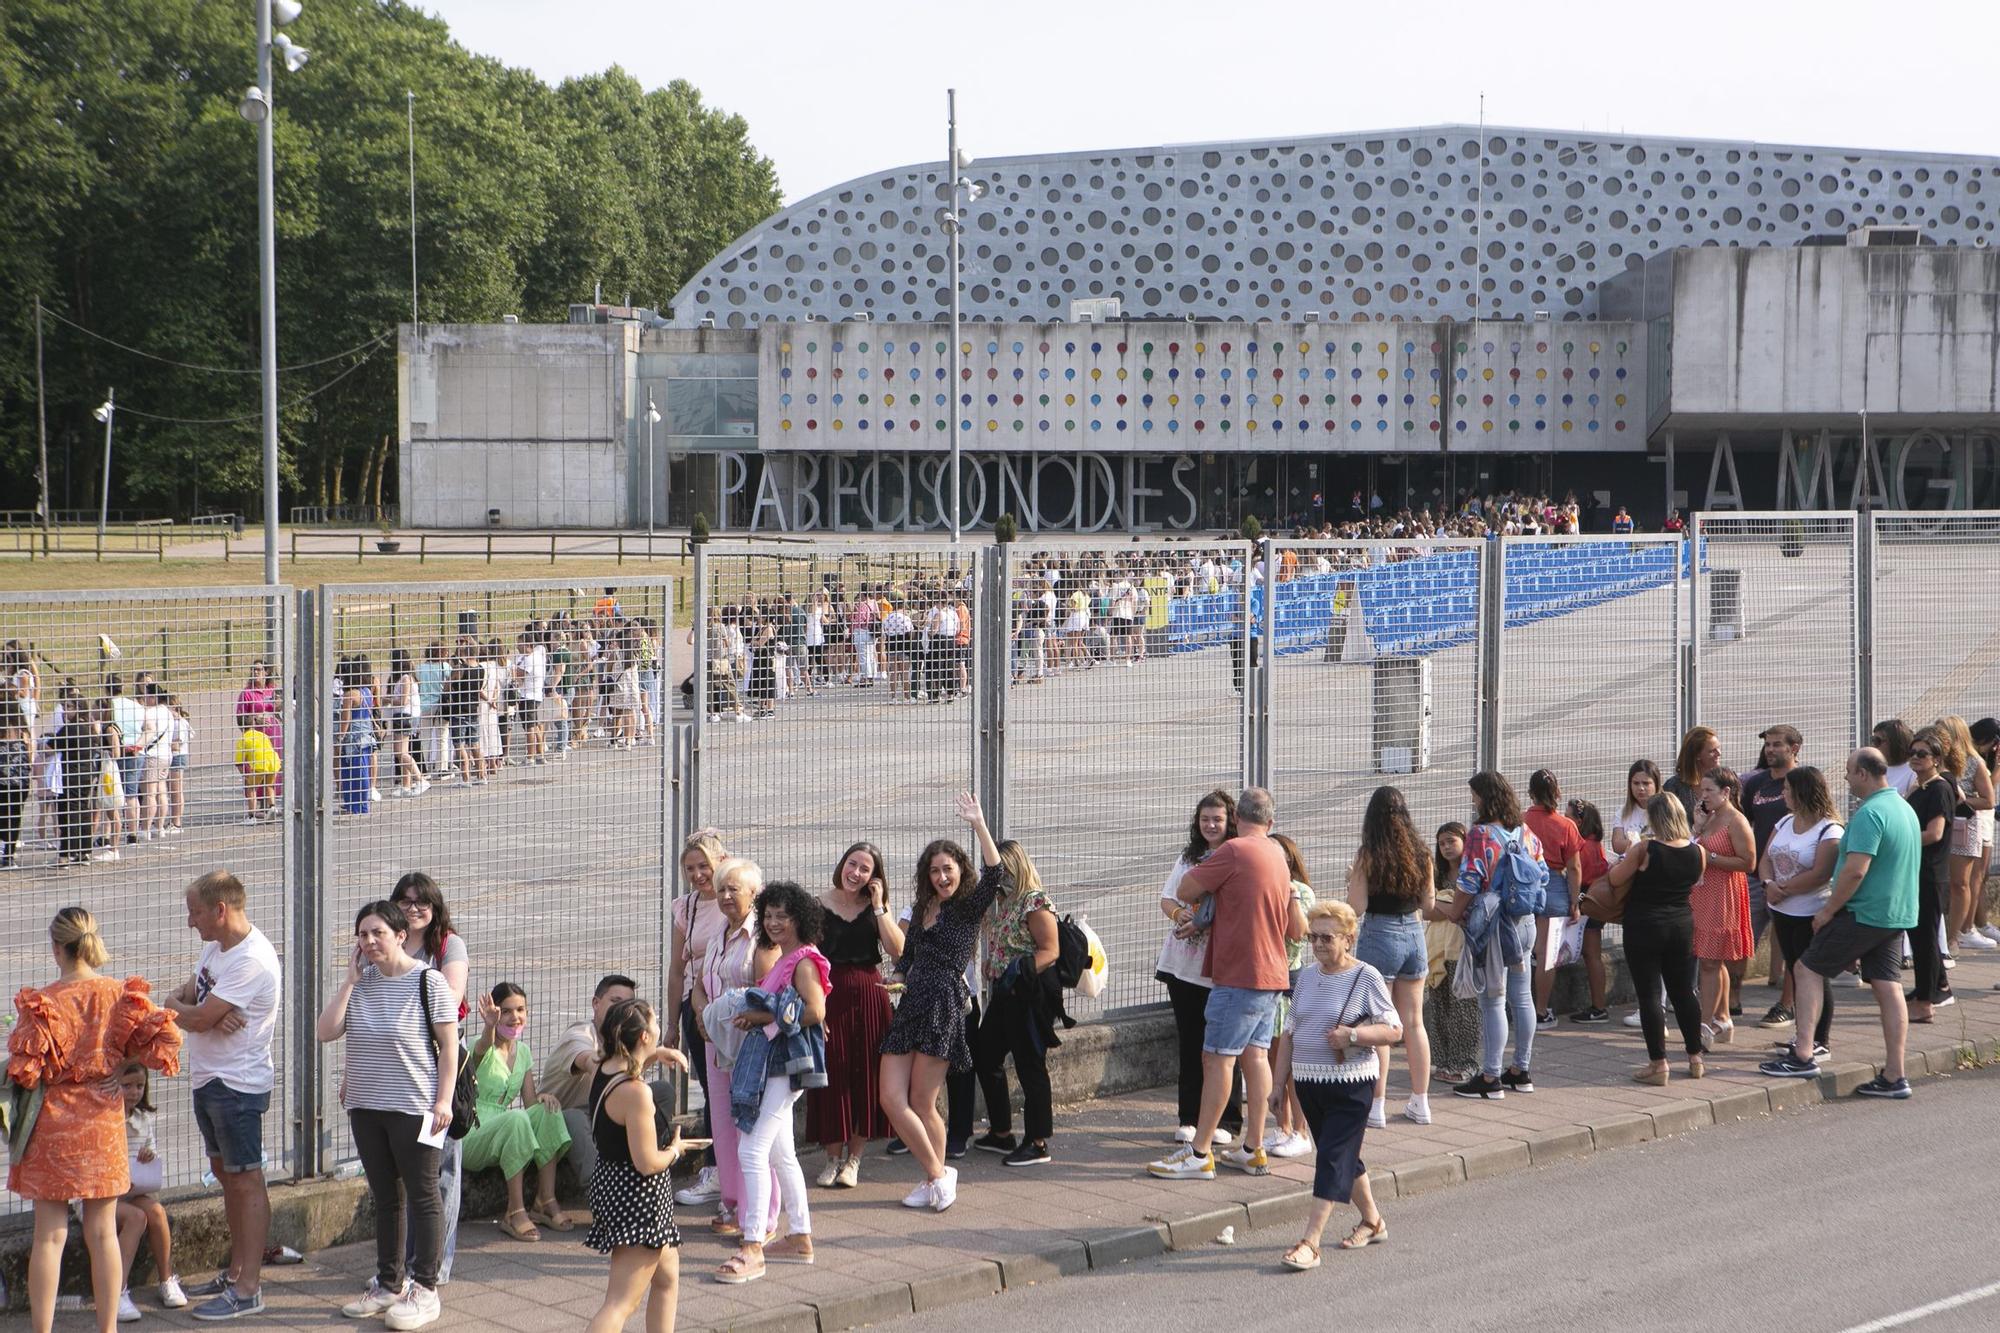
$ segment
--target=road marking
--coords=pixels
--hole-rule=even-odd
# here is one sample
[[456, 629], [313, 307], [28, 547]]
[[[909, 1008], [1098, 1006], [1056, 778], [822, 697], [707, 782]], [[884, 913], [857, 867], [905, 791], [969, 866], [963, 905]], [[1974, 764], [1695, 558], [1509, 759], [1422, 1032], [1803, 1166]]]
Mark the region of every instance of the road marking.
[[1994, 1282], [1910, 1310], [1880, 1318], [1842, 1331], [1842, 1333], [1879, 1333], [1911, 1324], [1928, 1317], [1980, 1301], [2000, 1294], [2000, 1282]]

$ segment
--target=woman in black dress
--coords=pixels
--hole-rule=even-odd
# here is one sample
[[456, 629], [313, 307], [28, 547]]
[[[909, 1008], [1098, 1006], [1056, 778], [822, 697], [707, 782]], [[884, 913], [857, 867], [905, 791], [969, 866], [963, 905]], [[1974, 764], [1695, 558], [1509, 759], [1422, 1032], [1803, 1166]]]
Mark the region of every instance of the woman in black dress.
[[660, 1026], [650, 1003], [630, 998], [612, 1005], [599, 1025], [599, 1044], [605, 1054], [590, 1089], [591, 1131], [599, 1158], [588, 1189], [593, 1222], [585, 1244], [612, 1259], [605, 1300], [588, 1325], [589, 1333], [617, 1333], [644, 1300], [646, 1333], [672, 1333], [676, 1314], [680, 1236], [673, 1217], [671, 1166], [683, 1153], [677, 1127], [668, 1145], [659, 1144], [652, 1090], [638, 1075], [649, 1061], [657, 1060], [686, 1072], [686, 1059], [677, 1049], [660, 1047]]
[[1608, 879], [1614, 888], [1629, 886], [1623, 914], [1624, 946], [1638, 999], [1649, 1063], [1633, 1076], [1635, 1082], [1664, 1087], [1668, 1080], [1664, 1016], [1659, 996], [1663, 984], [1685, 1043], [1689, 1078], [1702, 1078], [1706, 1038], [1697, 991], [1691, 890], [1706, 872], [1707, 852], [1692, 839], [1685, 809], [1677, 795], [1663, 791], [1647, 804], [1650, 837], [1610, 868]]
[[973, 829], [984, 866], [975, 885], [970, 857], [958, 843], [941, 839], [928, 844], [918, 862], [915, 902], [898, 969], [906, 991], [882, 1044], [881, 1099], [891, 1125], [923, 1170], [926, 1179], [902, 1201], [905, 1206], [943, 1211], [955, 1203], [958, 1172], [945, 1164], [945, 1123], [936, 1106], [947, 1071], [969, 1071], [973, 1065], [963, 1017], [972, 1001], [963, 975], [977, 943], [981, 920], [999, 890], [1012, 887], [976, 797], [962, 792], [956, 799], [956, 814]]

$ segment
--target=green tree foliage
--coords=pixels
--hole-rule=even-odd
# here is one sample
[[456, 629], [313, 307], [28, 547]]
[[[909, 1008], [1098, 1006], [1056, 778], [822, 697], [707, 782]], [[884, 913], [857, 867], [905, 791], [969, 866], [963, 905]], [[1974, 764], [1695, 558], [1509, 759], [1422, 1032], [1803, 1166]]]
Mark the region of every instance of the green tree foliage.
[[[311, 0], [289, 34], [315, 54], [307, 68], [275, 78], [280, 365], [281, 442], [286, 504], [372, 501], [363, 484], [396, 431], [394, 338], [369, 356], [338, 356], [410, 319], [406, 90], [416, 90], [419, 307], [424, 321], [559, 320], [600, 283], [607, 300], [662, 306], [702, 262], [781, 204], [773, 166], [750, 145], [745, 121], [707, 106], [686, 82], [649, 91], [618, 67], [553, 86], [456, 46], [443, 23], [398, 0]], [[243, 369], [258, 365], [256, 134], [235, 109], [254, 72], [254, 6], [217, 0], [6, 0], [0, 7], [0, 192], [9, 218], [0, 231], [0, 508], [33, 505], [36, 450], [34, 304], [162, 359], [127, 353], [44, 317], [52, 488], [57, 506], [87, 507], [96, 493], [99, 437], [89, 411], [114, 384], [121, 404], [112, 491], [113, 506], [162, 511], [258, 504], [259, 377], [206, 373], [168, 363]]]

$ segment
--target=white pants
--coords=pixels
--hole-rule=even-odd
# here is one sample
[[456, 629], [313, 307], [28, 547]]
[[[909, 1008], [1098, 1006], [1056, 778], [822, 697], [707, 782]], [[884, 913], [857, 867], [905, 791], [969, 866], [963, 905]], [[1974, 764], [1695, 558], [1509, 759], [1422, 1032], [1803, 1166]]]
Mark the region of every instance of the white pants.
[[859, 679], [866, 680], [879, 678], [880, 674], [877, 663], [876, 650], [871, 632], [864, 630], [854, 630], [851, 635], [857, 662]]
[[807, 1236], [811, 1230], [805, 1178], [796, 1156], [793, 1107], [802, 1094], [792, 1089], [787, 1077], [768, 1078], [756, 1125], [738, 1140], [738, 1155], [744, 1182], [740, 1222], [745, 1240], [760, 1240], [769, 1232], [772, 1218], [771, 1181], [775, 1173], [778, 1191], [790, 1234]]

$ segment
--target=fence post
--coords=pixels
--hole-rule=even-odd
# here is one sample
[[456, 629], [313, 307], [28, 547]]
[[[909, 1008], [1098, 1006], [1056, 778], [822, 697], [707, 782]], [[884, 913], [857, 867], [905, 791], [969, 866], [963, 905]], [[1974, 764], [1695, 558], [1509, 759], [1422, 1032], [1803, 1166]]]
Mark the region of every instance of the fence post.
[[1499, 771], [1503, 762], [1502, 701], [1504, 666], [1502, 643], [1505, 619], [1505, 538], [1489, 538], [1482, 549], [1480, 610], [1478, 620], [1478, 685], [1476, 697], [1478, 713], [1477, 768], [1484, 771]]
[[295, 650], [290, 662], [288, 738], [291, 747], [284, 784], [284, 815], [290, 847], [292, 937], [287, 951], [292, 990], [288, 1001], [293, 1043], [294, 1179], [321, 1175], [324, 1141], [322, 1130], [322, 1048], [315, 1037], [324, 949], [323, 854], [319, 772], [316, 756], [322, 657], [327, 636], [323, 594], [311, 588], [298, 592]]
[[1875, 589], [1878, 516], [1872, 509], [1855, 516], [1853, 548], [1854, 617], [1856, 640], [1855, 703], [1856, 732], [1854, 743], [1857, 747], [1868, 745], [1875, 714], [1874, 650], [1876, 621], [1875, 612]]
[[1700, 723], [1701, 700], [1700, 691], [1700, 665], [1704, 621], [1701, 594], [1705, 538], [1705, 514], [1694, 514], [1686, 530], [1691, 534], [1689, 546], [1687, 641], [1684, 647], [1684, 690], [1681, 734]]
[[1261, 657], [1253, 650], [1253, 669], [1246, 675], [1246, 684], [1254, 682], [1251, 710], [1252, 735], [1249, 746], [1251, 761], [1250, 779], [1254, 785], [1270, 788], [1272, 772], [1271, 744], [1272, 740], [1271, 711], [1276, 656], [1275, 609], [1277, 586], [1277, 549], [1273, 538], [1264, 537], [1256, 548], [1264, 570], [1261, 591], [1260, 623], [1254, 632], [1253, 649], [1261, 645]]
[[1007, 793], [1006, 717], [1010, 690], [1011, 544], [995, 542], [991, 547], [976, 551], [977, 590], [973, 604], [974, 628], [975, 753], [973, 769], [981, 802], [996, 839], [1007, 837]]
[[686, 828], [690, 830], [701, 827], [703, 818], [701, 773], [702, 747], [709, 708], [707, 632], [709, 607], [705, 546], [696, 545], [693, 556], [694, 603], [692, 631], [694, 698], [683, 771], [683, 815]]

